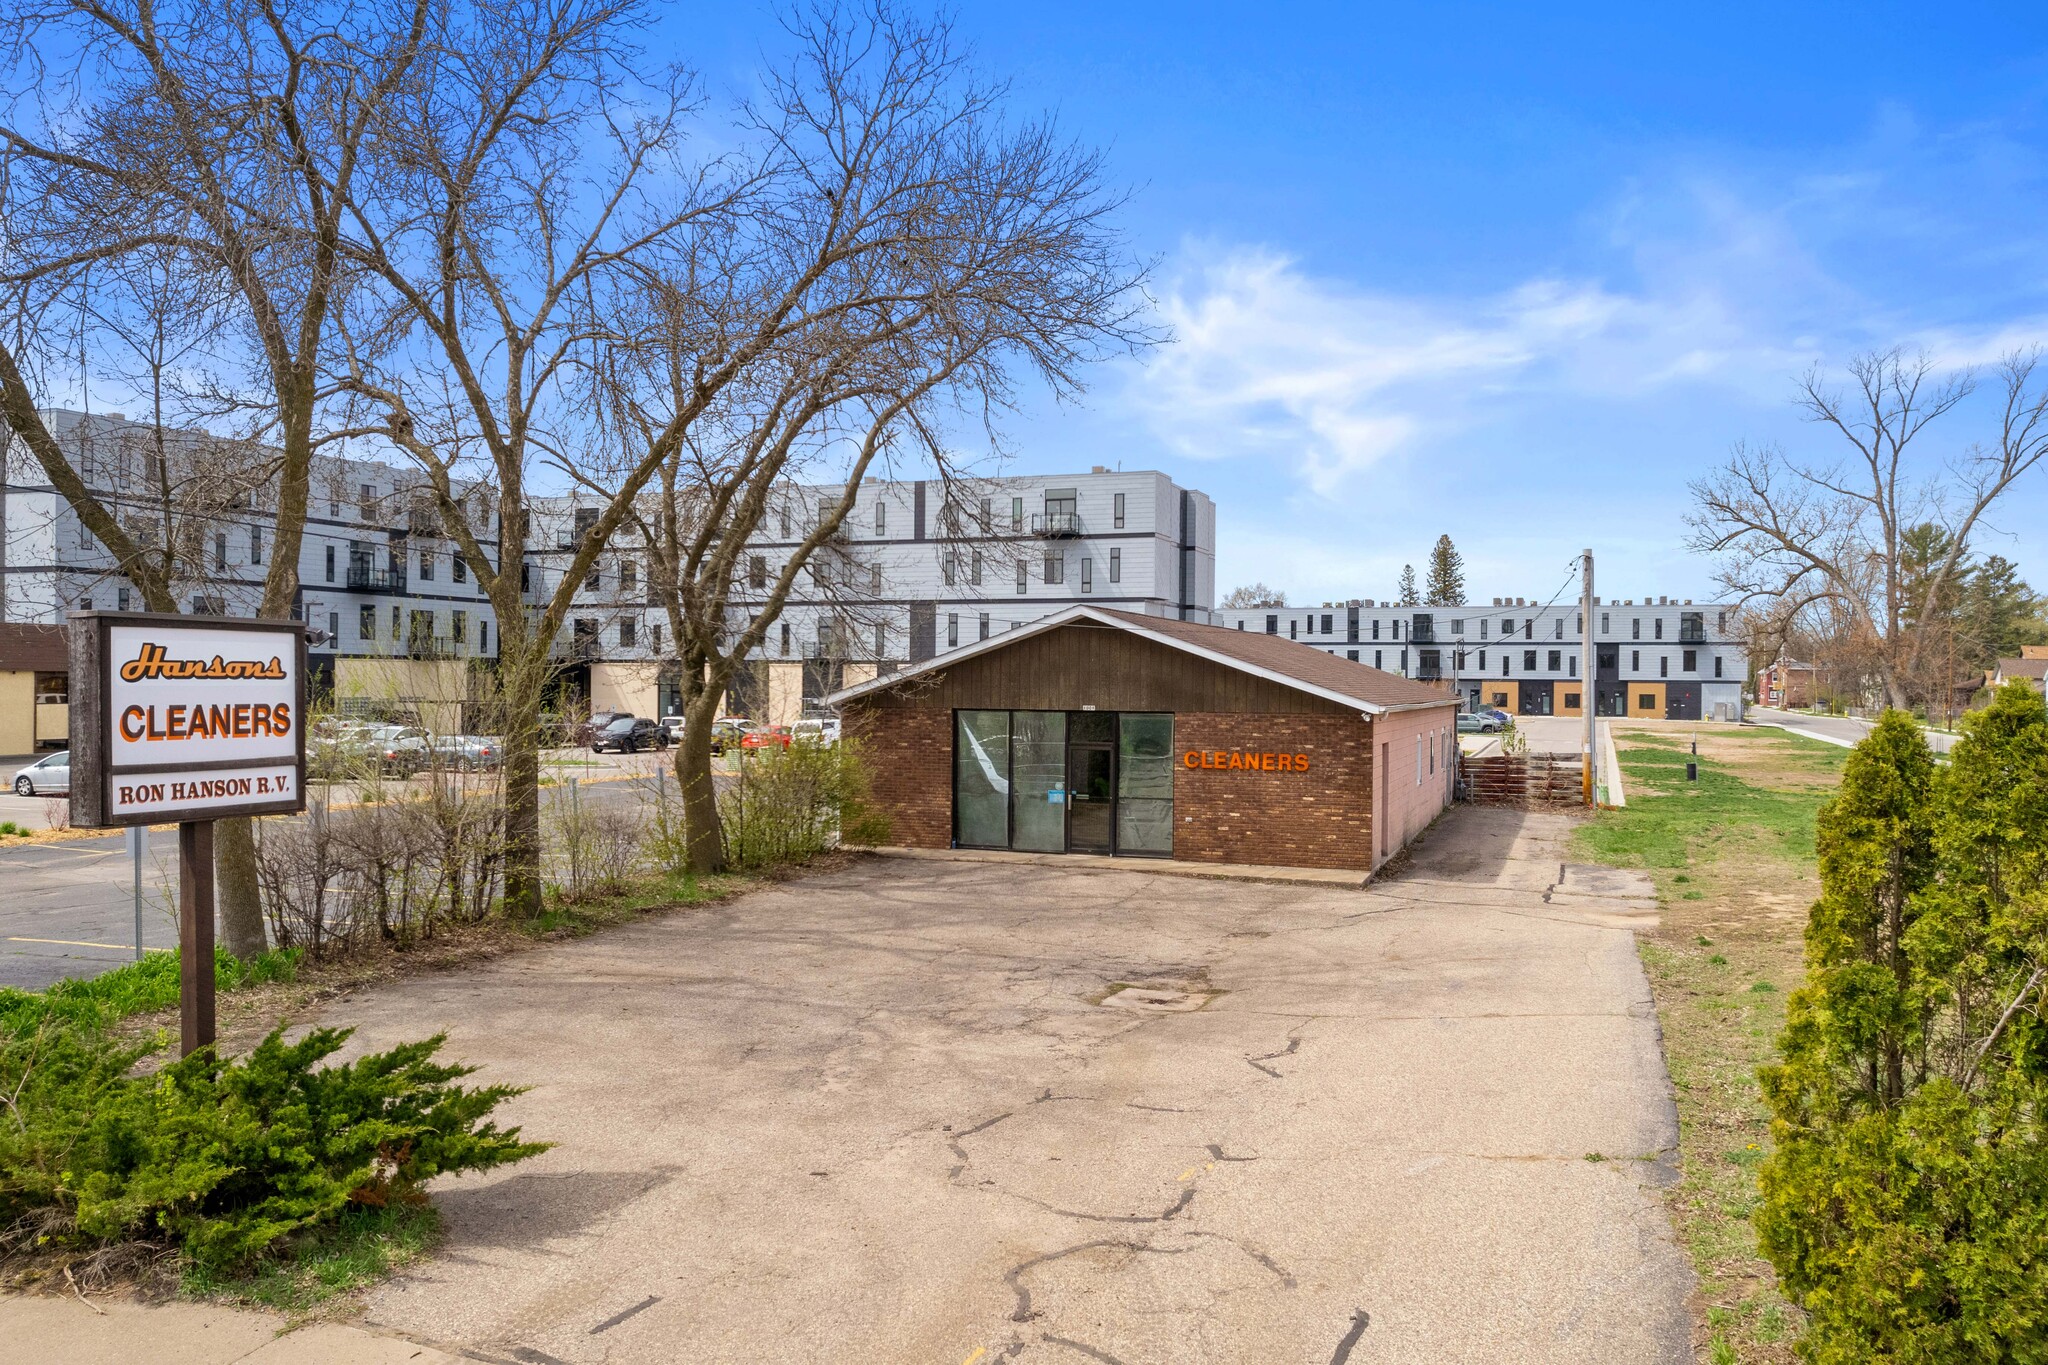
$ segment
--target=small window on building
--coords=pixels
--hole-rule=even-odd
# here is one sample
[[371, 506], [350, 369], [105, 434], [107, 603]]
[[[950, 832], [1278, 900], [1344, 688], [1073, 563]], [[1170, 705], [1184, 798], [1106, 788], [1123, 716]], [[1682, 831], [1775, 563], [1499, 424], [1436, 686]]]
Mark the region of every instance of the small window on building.
[[1463, 619], [1453, 619], [1451, 623], [1451, 632], [1453, 636], [1462, 636], [1465, 632], [1465, 623]]
[[1487, 667], [1486, 658], [1486, 651], [1483, 649], [1478, 651], [1477, 662], [1478, 668], [1483, 671]]
[[947, 648], [957, 648], [959, 644], [959, 617], [957, 613], [947, 613]]
[[1561, 616], [1555, 622], [1554, 639], [1560, 639], [1564, 638], [1564, 622]]
[[1020, 559], [1016, 565], [1015, 588], [1016, 593], [1023, 594], [1028, 591], [1028, 562]]
[[1488, 638], [1488, 621], [1482, 617], [1478, 622], [1478, 632], [1479, 638], [1483, 640]]
[[1011, 531], [1016, 532], [1023, 530], [1024, 514], [1024, 499], [1020, 496], [1012, 497], [1011, 518]]
[[882, 570], [879, 564], [870, 565], [870, 591], [876, 594], [880, 594], [883, 586], [882, 579]]
[[1716, 656], [1714, 660], [1714, 675], [1717, 679], [1723, 677], [1723, 660], [1720, 656]]
[[1655, 639], [1660, 640], [1664, 639], [1664, 622], [1662, 618], [1656, 618], [1653, 623], [1653, 633]]
[[365, 484], [359, 486], [359, 514], [361, 519], [367, 521], [374, 519], [376, 508], [376, 497], [373, 485]]
[[1603, 635], [1611, 633], [1610, 614], [1602, 612], [1600, 619], [1600, 630]]
[[530, 592], [533, 587], [532, 565], [522, 562], [520, 575], [522, 592]]
[[887, 530], [887, 501], [879, 500], [875, 503], [874, 534], [878, 537], [886, 536]]
[[1641, 670], [1640, 655], [1640, 650], [1632, 650], [1630, 668], [1632, 672], [1637, 672]]
[[1081, 592], [1086, 593], [1091, 593], [1093, 588], [1092, 571], [1092, 558], [1083, 557], [1081, 561]]
[[376, 611], [373, 606], [362, 606], [359, 615], [359, 638], [366, 643], [376, 640]]
[[451, 611], [450, 624], [450, 638], [453, 643], [460, 645], [466, 642], [466, 633], [467, 612], [459, 609]]
[[1568, 661], [1568, 669], [1569, 675], [1574, 677], [1578, 676], [1578, 655], [1572, 654]]
[[339, 612], [329, 612], [327, 620], [328, 647], [339, 650]]
[[662, 651], [662, 643], [663, 627], [659, 624], [653, 624], [651, 628], [651, 648], [653, 653], [658, 656]]
[[1289, 638], [1294, 639], [1298, 638], [1298, 623], [1291, 617], [1288, 622], [1289, 632]]
[[259, 566], [263, 561], [263, 533], [261, 527], [250, 527], [249, 531], [250, 543], [250, 564]]
[[124, 587], [117, 589], [117, 610], [126, 611], [130, 609], [131, 597], [130, 589]]
[[466, 583], [468, 579], [468, 567], [466, 559], [459, 551], [451, 555], [451, 569], [453, 581], [458, 584]]
[[1716, 631], [1717, 635], [1725, 635], [1727, 622], [1727, 614], [1726, 610], [1721, 610], [1717, 612], [1717, 626]]
[[785, 622], [780, 625], [779, 646], [779, 651], [782, 656], [788, 656], [791, 648], [791, 626]]
[[1372, 623], [1371, 639], [1378, 641], [1381, 637], [1381, 622], [1376, 618]]
[[1405, 674], [1408, 667], [1408, 651], [1404, 649], [1399, 652], [1399, 668]]
[[601, 567], [593, 562], [588, 571], [583, 585], [586, 590], [595, 592], [601, 590]]
[[1638, 695], [1638, 709], [1647, 710], [1655, 709], [1656, 703], [1655, 694], [1647, 693], [1642, 693]]
[[488, 654], [490, 649], [490, 622], [482, 619], [479, 623], [478, 642], [478, 649], [480, 653]]
[[1581, 692], [1565, 692], [1563, 706], [1568, 710], [1577, 710], [1581, 704]]
[[1502, 676], [1507, 677], [1511, 676], [1510, 668], [1511, 662], [1511, 656], [1507, 651], [1503, 651], [1501, 658], [1502, 664]]
[[427, 551], [421, 551], [419, 557], [419, 577], [421, 581], [434, 581], [434, 557], [432, 553]]
[[1641, 640], [1641, 622], [1640, 618], [1632, 618], [1632, 633], [1631, 638], [1637, 640]]
[[225, 532], [217, 532], [215, 538], [215, 571], [224, 571], [227, 567], [227, 536]]
[[1265, 619], [1265, 633], [1270, 634], [1277, 634], [1277, 626], [1278, 618], [1276, 614], [1268, 614]]
[[1561, 651], [1551, 649], [1547, 654], [1547, 666], [1549, 671], [1555, 672], [1561, 668]]
[[336, 571], [336, 547], [330, 544], [325, 547], [324, 563], [325, 575], [325, 581], [331, 583], [335, 581]]
[[1697, 671], [1697, 650], [1684, 650], [1682, 654], [1682, 670], [1689, 673]]
[[1534, 672], [1537, 667], [1537, 652], [1533, 650], [1524, 650], [1522, 656], [1522, 665], [1526, 673]]
[[619, 647], [626, 648], [633, 648], [636, 643], [636, 621], [629, 617], [619, 621], [618, 634]]
[[1333, 617], [1329, 614], [1321, 615], [1320, 632], [1326, 636], [1333, 633]]
[[949, 547], [941, 555], [942, 583], [946, 586], [954, 586], [956, 582], [956, 551]]
[[1668, 677], [1668, 671], [1669, 659], [1668, 655], [1659, 655], [1659, 677]]
[[637, 589], [637, 564], [635, 560], [627, 559], [621, 561], [619, 566], [620, 582], [620, 589], [622, 593], [631, 593]]
[[1059, 584], [1064, 582], [1064, 552], [1050, 551], [1044, 557], [1044, 581], [1050, 584]]
[[401, 621], [400, 608], [394, 604], [390, 609], [390, 637], [395, 645], [400, 639]]
[[976, 548], [971, 551], [970, 568], [970, 585], [978, 587], [982, 585], [983, 571], [983, 550]]
[[756, 554], [749, 557], [748, 581], [751, 590], [764, 590], [767, 585], [767, 566], [765, 556]]
[[1346, 656], [1349, 661], [1356, 662], [1360, 661], [1360, 651], [1356, 649], [1350, 649], [1346, 651]]
[[985, 640], [990, 639], [991, 627], [990, 613], [983, 612], [978, 615], [978, 640]]
[[[1117, 548], [1112, 548], [1109, 553], [1108, 578], [1110, 583], [1120, 583], [1121, 577], [1121, 550]], [[1240, 629], [1243, 623], [1240, 621]]]

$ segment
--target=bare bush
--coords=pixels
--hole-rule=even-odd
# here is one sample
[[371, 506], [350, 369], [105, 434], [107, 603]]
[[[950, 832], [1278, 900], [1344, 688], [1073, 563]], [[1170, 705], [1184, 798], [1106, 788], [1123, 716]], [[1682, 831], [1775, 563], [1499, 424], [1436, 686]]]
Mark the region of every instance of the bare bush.
[[642, 843], [647, 833], [647, 823], [641, 812], [625, 804], [606, 804], [588, 799], [572, 784], [554, 789], [551, 816], [546, 826], [556, 863], [562, 874], [558, 887], [561, 898], [571, 903], [595, 896], [615, 894], [626, 887], [643, 864]]

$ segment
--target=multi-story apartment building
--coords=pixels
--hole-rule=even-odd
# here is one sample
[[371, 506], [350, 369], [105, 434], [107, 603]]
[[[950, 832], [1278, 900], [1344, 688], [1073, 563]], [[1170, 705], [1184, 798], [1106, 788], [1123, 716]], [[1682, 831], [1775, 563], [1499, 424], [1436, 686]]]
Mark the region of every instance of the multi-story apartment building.
[[[795, 583], [783, 611], [736, 686], [733, 705], [756, 715], [790, 720], [840, 687], [935, 657], [1079, 602], [1178, 619], [1208, 622], [1214, 603], [1215, 509], [1211, 499], [1154, 471], [1120, 472], [1098, 467], [1086, 474], [960, 480], [876, 481], [862, 485], [850, 516]], [[675, 703], [674, 675], [664, 676], [666, 614], [647, 598], [644, 558], [625, 537], [614, 537], [615, 553], [605, 555], [580, 587], [564, 646], [567, 654], [588, 664], [591, 701], [645, 714], [668, 711]], [[742, 558], [732, 611], [733, 630], [742, 629], [818, 518], [843, 495], [839, 487], [803, 486], [780, 498]], [[543, 590], [554, 585], [551, 562], [568, 556], [597, 514], [567, 497], [535, 500], [528, 569]]]
[[[421, 676], [448, 674], [433, 690], [454, 691], [461, 660], [495, 656], [496, 616], [439, 520], [421, 474], [374, 462], [323, 457], [315, 459], [306, 529], [299, 552], [297, 615], [316, 631], [308, 662], [316, 684], [409, 700], [422, 689]], [[173, 582], [184, 611], [253, 615], [276, 543], [272, 452], [191, 432], [165, 431], [120, 416], [48, 412], [44, 419], [89, 488], [144, 546], [173, 545]], [[0, 621], [56, 626], [73, 610], [141, 608], [142, 604], [103, 546], [88, 532], [24, 446], [0, 428]], [[494, 507], [479, 499], [473, 525], [489, 556], [498, 552]], [[371, 668], [374, 661], [409, 661], [441, 667], [404, 670]]]
[[[1388, 604], [1359, 599], [1315, 607], [1276, 607], [1217, 611], [1216, 624], [1281, 635], [1409, 678], [1441, 683], [1460, 693], [1469, 707], [1493, 706], [1521, 715], [1581, 715], [1587, 682], [1583, 665], [1583, 624], [1577, 600], [1542, 605], [1523, 598], [1494, 598], [1490, 606], [1426, 606]], [[1747, 662], [1743, 644], [1729, 632], [1736, 614], [1729, 606], [1647, 597], [1640, 600], [1596, 599], [1592, 691], [1595, 714], [1674, 719], [1741, 719]]]

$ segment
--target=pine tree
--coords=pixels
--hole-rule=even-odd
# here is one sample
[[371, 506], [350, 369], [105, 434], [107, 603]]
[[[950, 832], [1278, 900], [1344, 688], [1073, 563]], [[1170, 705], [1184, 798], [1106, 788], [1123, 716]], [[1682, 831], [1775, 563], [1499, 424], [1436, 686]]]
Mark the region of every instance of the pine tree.
[[1462, 558], [1448, 534], [1440, 535], [1432, 551], [1428, 569], [1425, 604], [1435, 606], [1462, 606], [1467, 602]]
[[1415, 575], [1412, 565], [1404, 565], [1397, 588], [1399, 604], [1410, 605], [1418, 602], [1418, 593]]

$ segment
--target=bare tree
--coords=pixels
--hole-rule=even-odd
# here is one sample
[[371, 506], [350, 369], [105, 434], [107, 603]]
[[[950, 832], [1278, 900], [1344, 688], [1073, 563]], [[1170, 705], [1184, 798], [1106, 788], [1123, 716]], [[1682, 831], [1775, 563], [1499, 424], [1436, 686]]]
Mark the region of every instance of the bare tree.
[[[914, 460], [945, 483], [939, 554], [960, 554], [958, 540], [985, 538], [993, 527], [977, 526], [972, 466], [944, 436], [963, 414], [992, 434], [1024, 373], [1063, 397], [1078, 393], [1088, 361], [1146, 342], [1137, 289], [1141, 274], [1108, 223], [1121, 199], [1103, 186], [1098, 156], [1064, 141], [1048, 123], [1006, 123], [1002, 91], [969, 70], [945, 22], [902, 18], [879, 6], [854, 12], [817, 11], [789, 21], [796, 56], [743, 114], [752, 135], [746, 193], [689, 254], [670, 255], [640, 295], [646, 327], [599, 378], [629, 477], [658, 455], [657, 496], [637, 514], [650, 555], [650, 581], [676, 640], [685, 732], [674, 761], [683, 792], [690, 866], [708, 872], [723, 862], [709, 751], [716, 708], [740, 665], [761, 646], [805, 573], [824, 602], [857, 600], [861, 562], [842, 534], [865, 480], [879, 462]], [[797, 544], [779, 564], [753, 564], [747, 549], [801, 491]], [[717, 357], [735, 354], [748, 359], [704, 401]]]
[[[274, 544], [257, 614], [282, 620], [294, 602], [312, 456], [318, 441], [322, 350], [347, 279], [339, 244], [366, 142], [425, 46], [432, 6], [425, 0], [278, 6], [142, 0], [19, 0], [0, 19], [12, 91], [0, 117], [0, 214], [7, 224], [0, 263], [0, 414], [151, 610], [177, 610], [161, 542], [155, 557], [81, 480], [39, 415], [38, 395], [50, 392], [51, 324], [73, 302], [99, 316], [132, 309], [141, 263], [161, 264], [186, 293], [216, 301], [225, 345], [213, 355], [224, 378], [213, 394], [279, 453], [267, 484], [274, 493]], [[247, 820], [224, 821], [217, 841], [224, 936], [230, 950], [247, 955], [264, 945], [253, 842]]]
[[[1938, 376], [1925, 356], [1909, 360], [1897, 349], [1856, 357], [1848, 367], [1855, 386], [1848, 396], [1830, 387], [1819, 368], [1802, 377], [1796, 402], [1808, 419], [1832, 430], [1851, 450], [1834, 463], [1799, 461], [1776, 447], [1738, 445], [1723, 470], [1693, 484], [1692, 549], [1721, 556], [1720, 581], [1740, 603], [1769, 603], [1765, 614], [1788, 630], [1811, 610], [1826, 609], [1835, 636], [1868, 642], [1878, 683], [1888, 705], [1905, 707], [1931, 641], [1926, 619], [1914, 620], [1909, 599], [1915, 590], [1938, 598], [1959, 575], [1972, 535], [1999, 499], [2048, 455], [2048, 388], [2034, 382], [2038, 353], [2012, 353], [1996, 368], [2003, 403], [1997, 440], [1936, 462], [1921, 458], [1920, 441], [1927, 429], [1973, 393], [1974, 377], [1967, 371]], [[1910, 563], [1909, 531], [1930, 522], [1946, 536], [1944, 554], [1917, 574]]]
[[1287, 605], [1285, 593], [1260, 581], [1237, 587], [1225, 596], [1221, 604], [1223, 609], [1251, 609], [1271, 607], [1283, 607]]

